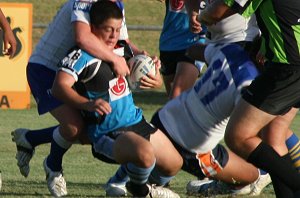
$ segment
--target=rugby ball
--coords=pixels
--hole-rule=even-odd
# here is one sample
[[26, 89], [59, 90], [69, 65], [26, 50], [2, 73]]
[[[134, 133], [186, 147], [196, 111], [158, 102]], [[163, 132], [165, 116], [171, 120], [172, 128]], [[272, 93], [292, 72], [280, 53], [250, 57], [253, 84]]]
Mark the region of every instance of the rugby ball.
[[140, 82], [141, 78], [149, 73], [155, 75], [155, 64], [151, 57], [141, 54], [133, 57], [128, 60], [128, 64], [130, 69], [130, 74], [127, 78], [129, 85], [129, 87], [133, 90], [139, 90]]

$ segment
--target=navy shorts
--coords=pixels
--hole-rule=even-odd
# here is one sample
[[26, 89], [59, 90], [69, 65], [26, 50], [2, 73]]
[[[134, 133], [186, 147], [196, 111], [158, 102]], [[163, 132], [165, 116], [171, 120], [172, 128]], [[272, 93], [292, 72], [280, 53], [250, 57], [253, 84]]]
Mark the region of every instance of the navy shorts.
[[27, 80], [34, 98], [37, 104], [37, 108], [40, 115], [48, 112], [58, 107], [63, 104], [63, 103], [54, 97], [51, 93], [51, 89], [55, 78], [56, 72], [42, 65], [34, 63], [28, 63], [27, 68]]
[[199, 74], [202, 68], [205, 63], [203, 62], [197, 61], [197, 65], [195, 61], [185, 55], [186, 50], [180, 50], [178, 51], [160, 51], [161, 68], [160, 70], [162, 74], [162, 75], [166, 76], [169, 75], [173, 75], [176, 73], [177, 63], [180, 62], [187, 62], [195, 65], [199, 71]]
[[125, 127], [123, 127], [108, 133], [102, 136], [97, 142], [93, 143], [92, 148], [92, 152], [94, 157], [102, 161], [109, 163], [116, 163], [113, 156], [112, 152], [114, 143], [118, 136], [129, 131], [131, 131], [143, 137], [148, 140], [150, 140], [150, 135], [156, 132], [157, 128], [153, 126], [153, 125], [149, 123], [143, 118], [140, 122], [131, 126]]
[[274, 115], [282, 115], [288, 112], [292, 107], [299, 108], [300, 106], [300, 66], [294, 65], [283, 64], [275, 63], [267, 63], [264, 71], [256, 78], [252, 82], [250, 86], [245, 89], [242, 93], [243, 99], [252, 105], [265, 112]]

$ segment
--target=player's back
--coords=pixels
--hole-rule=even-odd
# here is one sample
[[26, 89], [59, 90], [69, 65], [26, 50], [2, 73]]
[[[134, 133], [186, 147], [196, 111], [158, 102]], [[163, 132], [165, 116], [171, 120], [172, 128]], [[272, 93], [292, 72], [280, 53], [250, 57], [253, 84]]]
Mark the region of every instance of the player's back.
[[49, 25], [45, 34], [43, 35], [30, 58], [29, 62], [38, 63], [44, 65], [49, 68], [55, 70], [59, 62], [67, 53], [70, 48], [76, 44], [75, 41], [74, 32], [71, 23], [71, 16], [72, 8], [75, 0], [71, 0], [66, 2], [58, 12], [54, 19]]
[[247, 53], [238, 44], [209, 44], [205, 51], [205, 58], [209, 65], [207, 70], [201, 78], [196, 83], [193, 88], [185, 92], [175, 99], [170, 101], [166, 105], [159, 113], [160, 119], [172, 138], [183, 147], [197, 153], [202, 152], [206, 152], [211, 149], [223, 138], [226, 126], [230, 115], [237, 101], [240, 97], [240, 93], [242, 88], [250, 84], [258, 73], [254, 65], [250, 60]]

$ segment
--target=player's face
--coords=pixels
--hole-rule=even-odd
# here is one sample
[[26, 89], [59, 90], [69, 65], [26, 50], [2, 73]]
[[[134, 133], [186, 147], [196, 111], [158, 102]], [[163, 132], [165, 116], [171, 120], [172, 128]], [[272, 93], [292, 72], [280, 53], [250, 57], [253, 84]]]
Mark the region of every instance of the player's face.
[[113, 50], [118, 40], [120, 35], [120, 31], [122, 24], [122, 19], [109, 19], [102, 24], [96, 27], [94, 26], [92, 26], [92, 31], [96, 36], [98, 38], [101, 40], [103, 40], [105, 44], [109, 47], [109, 49]]

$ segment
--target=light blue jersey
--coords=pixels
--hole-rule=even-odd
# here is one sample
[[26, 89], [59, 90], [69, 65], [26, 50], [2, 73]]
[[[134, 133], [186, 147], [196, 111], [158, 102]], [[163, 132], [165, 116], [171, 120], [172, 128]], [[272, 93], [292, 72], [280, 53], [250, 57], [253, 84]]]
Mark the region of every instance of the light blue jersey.
[[190, 46], [198, 42], [204, 42], [206, 27], [202, 32], [198, 34], [192, 33], [189, 29], [189, 18], [184, 4], [184, 0], [166, 0], [166, 15], [164, 20], [163, 27], [160, 37], [159, 44], [159, 49], [162, 51], [174, 51], [186, 49]]
[[112, 108], [112, 112], [106, 115], [101, 116], [96, 112], [92, 112], [82, 111], [83, 116], [88, 126], [89, 138], [95, 143], [102, 135], [115, 130], [119, 128], [126, 127], [136, 124], [142, 120], [142, 111], [140, 108], [136, 107], [133, 101], [132, 93], [129, 88], [127, 81], [125, 77], [116, 78], [111, 68], [107, 63], [95, 58], [81, 49], [76, 49], [63, 59], [61, 70], [68, 73], [73, 76], [76, 81], [74, 86], [77, 92], [82, 95], [91, 100], [95, 100], [100, 98], [108, 102]]

